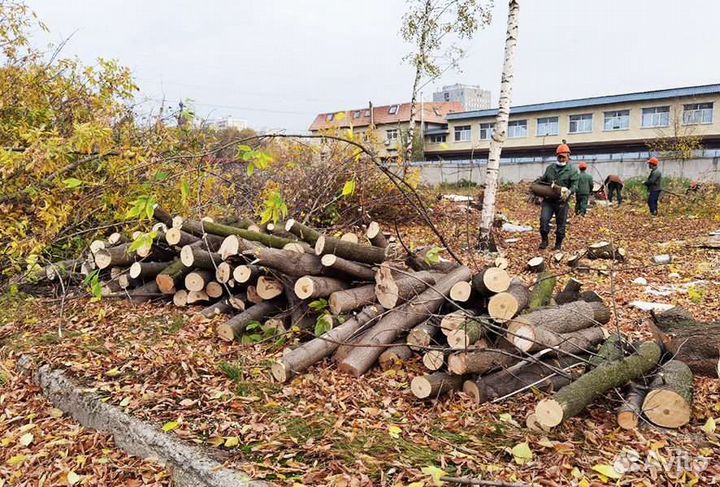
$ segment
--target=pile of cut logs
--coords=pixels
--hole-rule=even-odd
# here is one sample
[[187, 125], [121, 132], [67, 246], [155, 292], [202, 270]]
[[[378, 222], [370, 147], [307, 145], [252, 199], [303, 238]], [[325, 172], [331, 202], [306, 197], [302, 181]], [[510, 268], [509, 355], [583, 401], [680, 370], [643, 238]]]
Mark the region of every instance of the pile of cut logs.
[[[677, 427], [689, 422], [693, 372], [708, 375], [708, 363], [716, 374], [718, 349], [706, 345], [703, 357], [678, 355], [680, 338], [668, 333], [673, 324], [688, 332], [691, 322], [698, 326], [718, 326], [694, 323], [685, 313], [670, 319], [655, 317], [656, 342], [631, 343], [606, 329], [612, 314], [596, 293], [582, 290], [582, 282], [570, 277], [556, 295], [557, 277], [544, 272], [535, 275], [531, 286], [506, 272], [507, 260], [499, 257], [494, 265], [473, 273], [467, 266], [441, 259], [429, 247], [403, 256], [374, 221], [368, 225], [362, 240], [350, 232], [337, 239], [294, 220], [260, 227], [247, 219], [222, 223], [173, 217], [156, 207], [157, 224], [152, 239], [135, 234], [133, 242], [116, 233], [91, 245], [90, 258], [53, 264], [46, 269], [50, 281], [98, 271], [106, 296], [126, 296], [137, 303], [167, 296], [178, 306], [206, 303], [200, 313], [206, 318], [227, 315], [216, 327], [218, 338], [230, 342], [260, 327], [277, 333], [290, 333], [308, 341], [286, 351], [270, 370], [275, 379], [283, 383], [330, 356], [340, 371], [359, 377], [377, 364], [384, 368], [398, 366], [418, 353], [429, 373], [413, 377], [410, 391], [420, 399], [433, 399], [457, 389], [476, 402], [500, 401], [530, 389], [557, 391], [539, 403], [527, 420], [529, 427], [550, 428], [579, 413], [597, 397], [615, 388], [627, 387], [617, 418], [622, 427], [635, 427], [641, 415], [660, 426]], [[596, 254], [616, 259], [617, 252], [603, 248]], [[663, 364], [665, 349], [676, 356]]]

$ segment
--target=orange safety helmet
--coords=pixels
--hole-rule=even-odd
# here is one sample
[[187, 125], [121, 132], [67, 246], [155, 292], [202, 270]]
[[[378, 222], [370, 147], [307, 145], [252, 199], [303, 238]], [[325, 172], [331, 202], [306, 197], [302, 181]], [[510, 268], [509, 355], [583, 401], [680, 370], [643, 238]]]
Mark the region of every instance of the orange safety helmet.
[[653, 157], [648, 160], [648, 164], [649, 164], [652, 166], [657, 167], [659, 164], [659, 160], [655, 157]]
[[579, 169], [581, 170], [585, 170], [589, 167], [588, 166], [586, 162], [581, 162], [579, 165]]
[[557, 147], [556, 151], [556, 155], [565, 154], [569, 155], [571, 152], [569, 146], [566, 144], [561, 144]]

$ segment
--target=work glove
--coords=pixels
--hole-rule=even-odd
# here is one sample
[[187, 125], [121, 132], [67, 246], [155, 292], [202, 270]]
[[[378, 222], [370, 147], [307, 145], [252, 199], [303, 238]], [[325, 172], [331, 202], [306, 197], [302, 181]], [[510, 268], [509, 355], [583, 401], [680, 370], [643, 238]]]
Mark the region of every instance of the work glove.
[[569, 189], [565, 187], [561, 187], [561, 191], [560, 193], [562, 202], [563, 201], [567, 201], [571, 194], [570, 190]]

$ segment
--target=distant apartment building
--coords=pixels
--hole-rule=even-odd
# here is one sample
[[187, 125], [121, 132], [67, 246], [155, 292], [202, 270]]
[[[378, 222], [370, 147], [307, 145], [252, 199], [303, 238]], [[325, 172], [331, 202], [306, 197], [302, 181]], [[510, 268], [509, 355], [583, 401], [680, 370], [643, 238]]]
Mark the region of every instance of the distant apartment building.
[[[310, 133], [317, 134], [334, 130], [352, 128], [355, 135], [366, 136], [371, 127], [374, 131], [375, 135], [382, 143], [382, 149], [379, 154], [382, 158], [391, 158], [396, 156], [401, 148], [401, 135], [408, 131], [410, 118], [410, 103], [397, 104], [373, 107], [371, 112], [369, 107], [337, 112], [322, 113], [317, 116], [309, 128]], [[425, 130], [433, 130], [448, 126], [447, 118], [449, 114], [461, 112], [463, 108], [459, 102], [426, 102], [416, 104], [416, 130], [420, 131], [423, 123]]]
[[218, 119], [208, 121], [207, 124], [210, 127], [219, 130], [230, 128], [234, 128], [238, 130], [244, 130], [248, 128], [248, 124], [246, 120], [237, 119], [230, 117]]
[[[565, 139], [570, 146], [576, 159], [612, 158], [613, 154], [647, 153], [649, 143], [656, 139], [666, 139], [697, 135], [705, 148], [720, 148], [720, 84], [715, 84], [585, 98], [517, 106], [511, 108], [507, 136], [503, 149], [503, 160], [544, 157], [553, 159], [555, 147]], [[425, 130], [425, 159], [443, 160], [486, 159], [498, 109], [483, 109], [447, 114], [447, 125]]]
[[443, 86], [441, 90], [433, 93], [433, 102], [458, 102], [462, 104], [465, 111], [478, 110], [482, 110], [491, 108], [491, 92], [475, 85], [457, 84], [452, 85]]

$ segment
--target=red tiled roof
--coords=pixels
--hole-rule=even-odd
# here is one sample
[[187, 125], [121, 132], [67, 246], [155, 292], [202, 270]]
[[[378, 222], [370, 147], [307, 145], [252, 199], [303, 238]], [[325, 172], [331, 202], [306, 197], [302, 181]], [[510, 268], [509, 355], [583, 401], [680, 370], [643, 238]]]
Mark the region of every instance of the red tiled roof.
[[[309, 128], [311, 132], [325, 129], [336, 128], [362, 127], [370, 124], [369, 108], [362, 108], [353, 110], [326, 113], [322, 113], [317, 116]], [[423, 119], [427, 123], [447, 124], [445, 116], [449, 113], [460, 112], [464, 110], [462, 103], [458, 102], [426, 102], [422, 105], [418, 102], [416, 106], [417, 113], [416, 118], [419, 123]], [[410, 116], [410, 102], [401, 104], [373, 107], [374, 122], [376, 126], [382, 125], [409, 122]], [[390, 113], [391, 107], [397, 107], [396, 113]], [[420, 116], [421, 106], [423, 107], [424, 117]]]

